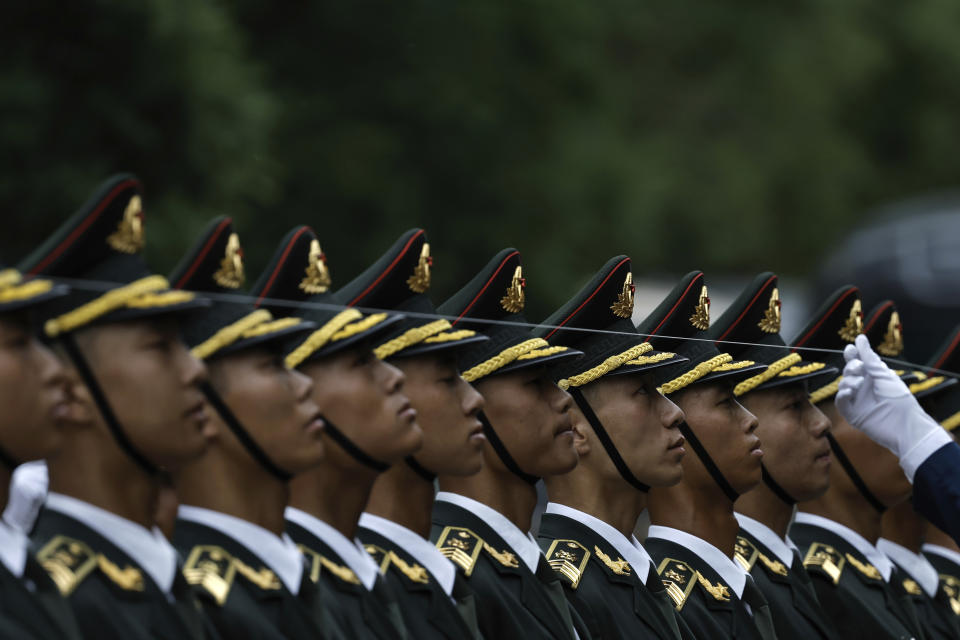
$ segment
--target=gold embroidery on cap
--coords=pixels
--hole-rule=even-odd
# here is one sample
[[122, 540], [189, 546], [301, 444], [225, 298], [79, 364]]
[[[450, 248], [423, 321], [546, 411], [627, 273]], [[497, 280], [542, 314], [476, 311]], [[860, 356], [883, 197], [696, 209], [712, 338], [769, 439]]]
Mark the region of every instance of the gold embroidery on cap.
[[843, 327], [838, 332], [839, 336], [846, 341], [852, 343], [855, 341], [855, 337], [863, 332], [862, 313], [862, 308], [860, 299], [855, 299], [852, 305], [848, 316]]
[[243, 283], [245, 279], [243, 260], [243, 253], [240, 244], [238, 235], [235, 233], [231, 233], [227, 243], [224, 256], [220, 264], [220, 268], [214, 273], [213, 277], [216, 283], [223, 287], [231, 289], [239, 288]]
[[902, 327], [899, 315], [897, 311], [893, 311], [889, 320], [887, 329], [882, 342], [876, 349], [880, 354], [892, 357], [900, 355], [902, 353], [904, 346], [902, 334]]
[[326, 292], [329, 288], [332, 282], [326, 262], [326, 257], [321, 248], [318, 239], [312, 239], [310, 245], [308, 257], [308, 264], [305, 271], [305, 276], [298, 286], [303, 291], [310, 294], [317, 294]]
[[759, 328], [766, 333], [777, 333], [780, 331], [781, 319], [780, 299], [778, 288], [774, 288], [771, 295], [768, 305], [763, 317], [758, 324]]
[[631, 318], [633, 313], [634, 305], [634, 292], [635, 288], [632, 281], [632, 272], [628, 272], [622, 289], [616, 301], [610, 308], [616, 316], [623, 318]]
[[705, 330], [709, 329], [710, 321], [710, 300], [708, 296], [707, 286], [703, 285], [701, 290], [697, 304], [693, 314], [690, 319], [691, 324], [696, 328], [700, 330]]
[[117, 251], [130, 254], [136, 253], [144, 247], [145, 239], [143, 224], [143, 217], [142, 202], [139, 195], [133, 195], [129, 201], [116, 231], [107, 238], [107, 244]]
[[500, 301], [503, 308], [510, 313], [518, 313], [524, 309], [525, 301], [525, 280], [522, 275], [522, 266], [516, 266], [511, 283], [508, 288], [506, 294]]
[[424, 293], [429, 289], [431, 281], [431, 274], [430, 270], [433, 263], [430, 253], [430, 247], [429, 243], [424, 243], [418, 263], [413, 274], [407, 281], [409, 288], [416, 293]]

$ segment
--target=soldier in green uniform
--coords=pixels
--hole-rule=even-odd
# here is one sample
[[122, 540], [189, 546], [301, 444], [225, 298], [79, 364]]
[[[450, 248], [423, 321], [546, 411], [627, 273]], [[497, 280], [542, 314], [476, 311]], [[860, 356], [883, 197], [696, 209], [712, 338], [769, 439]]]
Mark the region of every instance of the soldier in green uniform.
[[[774, 322], [762, 322], [739, 304], [735, 304], [713, 325], [712, 332], [722, 340], [718, 346], [735, 357], [762, 363], [772, 368], [782, 368], [792, 375], [776, 375], [738, 396], [738, 400], [759, 419], [757, 433], [763, 444], [762, 483], [737, 499], [735, 506], [739, 529], [735, 558], [749, 572], [768, 601], [778, 638], [784, 640], [833, 639], [837, 637], [831, 622], [823, 613], [796, 547], [787, 534], [797, 500], [809, 500], [822, 494], [828, 488], [831, 457], [827, 438], [830, 422], [808, 399], [808, 384], [832, 380], [839, 370], [816, 360], [797, 367], [801, 355], [790, 353]], [[751, 301], [762, 287], [776, 287], [776, 277], [769, 273], [761, 275], [747, 291]], [[768, 300], [761, 296], [755, 303], [763, 304], [764, 319], [769, 308]]]
[[288, 482], [294, 475], [321, 464], [324, 452], [320, 411], [312, 396], [313, 381], [301, 373], [288, 369], [283, 361], [286, 347], [317, 327], [296, 317], [274, 320], [268, 310], [257, 309], [237, 295], [244, 279], [242, 250], [230, 218], [220, 217], [212, 221], [170, 276], [174, 288], [231, 297], [215, 300], [211, 308], [192, 317], [183, 330], [194, 355], [207, 363], [211, 382], [203, 387], [212, 408], [212, 422], [216, 431], [204, 456], [184, 467], [175, 478], [180, 504], [173, 541], [186, 561], [183, 573], [197, 589], [205, 610], [223, 637], [292, 638], [339, 637], [328, 620], [322, 620], [321, 603], [297, 545], [284, 533], [284, 511], [288, 498]]
[[424, 433], [424, 446], [402, 464], [395, 464], [377, 478], [365, 512], [360, 516], [358, 537], [375, 560], [388, 583], [393, 586], [410, 637], [426, 640], [432, 638], [466, 639], [478, 636], [475, 601], [465, 579], [428, 539], [436, 475], [470, 475], [480, 470], [485, 437], [477, 415], [483, 407], [483, 398], [460, 376], [455, 355], [461, 348], [488, 340], [484, 335], [468, 330], [451, 331], [450, 321], [437, 318], [428, 294], [429, 283], [426, 278], [410, 279], [431, 249], [423, 229], [412, 229], [403, 234], [373, 265], [337, 292], [349, 306], [396, 310], [410, 315], [378, 339], [373, 353], [402, 370], [406, 378], [404, 390], [419, 415], [417, 419]]
[[[830, 487], [821, 497], [800, 504], [789, 535], [798, 546], [822, 607], [842, 636], [851, 639], [924, 638], [912, 605], [900, 585], [904, 577], [875, 545], [881, 533], [881, 516], [885, 510], [907, 500], [912, 488], [900, 469], [895, 456], [846, 422], [837, 409], [834, 400], [839, 382], [838, 378], [813, 389], [810, 397], [832, 422], [828, 438], [835, 458], [830, 471]], [[844, 286], [830, 296], [813, 316], [794, 342], [794, 347], [836, 350], [854, 341], [863, 326], [862, 313], [858, 290], [852, 286]], [[840, 364], [839, 354], [835, 353], [827, 362]]]
[[732, 507], [737, 497], [755, 487], [760, 482], [760, 442], [754, 433], [757, 420], [737, 402], [734, 390], [769, 380], [778, 373], [752, 361], [737, 361], [729, 354], [719, 352], [707, 331], [709, 324], [709, 298], [701, 273], [689, 273], [652, 314], [641, 322], [637, 331], [647, 335], [655, 348], [674, 350], [690, 359], [688, 363], [658, 373], [662, 392], [682, 409], [686, 417], [681, 429], [693, 454], [684, 457], [684, 479], [676, 486], [652, 489], [648, 501], [651, 525], [645, 545], [655, 562], [679, 613], [699, 638], [774, 638], [769, 607], [748, 573], [733, 559], [738, 526]]
[[537, 499], [536, 484], [539, 478], [568, 472], [577, 465], [577, 454], [573, 444], [571, 397], [552, 380], [548, 366], [582, 354], [563, 346], [553, 346], [528, 331], [523, 313], [527, 291], [518, 250], [503, 249], [466, 285], [437, 310], [452, 319], [453, 330], [469, 329], [483, 333], [490, 339], [463, 349], [459, 360], [464, 376], [484, 396], [485, 405], [480, 417], [486, 436], [482, 471], [470, 476], [441, 475], [432, 517], [431, 540], [453, 562], [477, 594], [480, 629], [486, 638], [586, 639], [591, 636], [564, 597], [563, 588], [529, 532]]
[[[55, 286], [50, 280], [38, 279], [25, 280], [17, 270], [0, 268], [0, 404], [4, 409], [0, 419], [0, 504], [6, 504], [13, 469], [22, 461], [41, 459], [57, 451], [62, 445], [58, 419], [66, 407], [66, 375], [60, 360], [36, 338], [36, 311], [38, 307], [67, 293], [66, 286]], [[78, 640], [81, 636], [72, 610], [33, 555], [26, 534], [0, 519], [0, 633], [0, 637]]]
[[288, 232], [252, 291], [259, 304], [270, 308], [277, 314], [294, 314], [314, 322], [320, 327], [287, 355], [287, 365], [308, 375], [314, 382], [313, 396], [325, 416], [325, 461], [321, 466], [298, 475], [290, 481], [291, 499], [285, 515], [287, 532], [304, 552], [328, 600], [330, 612], [350, 638], [375, 638], [382, 640], [408, 637], [393, 591], [380, 574], [378, 567], [356, 536], [358, 523], [377, 476], [421, 447], [422, 433], [416, 419], [417, 415], [403, 391], [404, 375], [400, 370], [376, 357], [371, 349], [375, 339], [404, 319], [399, 314], [377, 313], [365, 315], [353, 308], [344, 308], [343, 299], [332, 293], [330, 273], [316, 234], [308, 227], [300, 226]]
[[108, 180], [93, 197], [23, 264], [23, 272], [93, 281], [50, 304], [44, 331], [68, 363], [68, 404], [62, 413], [64, 448], [48, 459], [50, 492], [32, 535], [40, 560], [74, 609], [83, 634], [92, 638], [201, 638], [218, 636], [198, 608], [195, 596], [181, 574], [176, 551], [153, 524], [161, 475], [175, 472], [204, 453], [209, 416], [201, 387], [206, 377], [205, 366], [190, 354], [181, 338], [179, 320], [185, 312], [197, 309], [203, 302], [190, 293], [170, 290], [166, 278], [149, 272], [140, 254], [144, 241], [141, 185], [133, 176], [123, 175]]

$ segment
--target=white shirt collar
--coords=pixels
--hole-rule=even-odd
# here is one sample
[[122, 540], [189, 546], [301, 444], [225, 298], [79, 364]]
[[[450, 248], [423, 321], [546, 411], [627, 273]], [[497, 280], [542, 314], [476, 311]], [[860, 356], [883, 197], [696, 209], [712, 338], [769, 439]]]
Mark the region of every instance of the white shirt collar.
[[746, 583], [747, 573], [742, 567], [716, 547], [702, 539], [683, 531], [668, 527], [653, 525], [649, 529], [648, 538], [659, 538], [671, 541], [688, 549], [709, 565], [734, 592], [738, 598], [742, 598], [743, 591]]
[[938, 555], [960, 566], [960, 553], [952, 549], [938, 545], [926, 543], [922, 545], [923, 552], [927, 554], [933, 554]]
[[232, 538], [265, 563], [280, 579], [291, 593], [295, 595], [299, 593], [304, 567], [303, 557], [296, 545], [285, 533], [280, 536], [256, 524], [234, 516], [205, 508], [188, 505], [180, 505], [178, 509], [178, 518], [210, 527]]
[[17, 528], [0, 521], [0, 560], [14, 576], [19, 578], [23, 577], [27, 554], [28, 540], [27, 536]]
[[373, 558], [368, 554], [359, 540], [355, 539], [351, 541], [329, 524], [304, 511], [288, 506], [285, 511], [285, 517], [309, 531], [328, 545], [355, 574], [368, 591], [372, 590], [379, 572], [379, 568]]
[[542, 554], [538, 544], [528, 532], [523, 532], [504, 515], [485, 504], [462, 495], [449, 492], [440, 491], [436, 494], [435, 501], [445, 501], [461, 507], [471, 512], [489, 525], [511, 547], [512, 551], [520, 557], [531, 572], [535, 573]]
[[929, 597], [935, 598], [939, 584], [939, 574], [935, 567], [920, 553], [916, 553], [901, 545], [880, 537], [876, 546], [882, 552], [911, 578], [916, 581]]
[[163, 592], [170, 594], [177, 569], [177, 555], [174, 548], [156, 526], [149, 530], [139, 524], [118, 515], [76, 498], [54, 492], [49, 492], [46, 501], [46, 507], [72, 517], [100, 534], [133, 559], [136, 564], [146, 572]]
[[442, 555], [435, 545], [420, 536], [413, 531], [395, 522], [369, 513], [362, 513], [359, 522], [360, 526], [376, 532], [389, 539], [408, 553], [434, 577], [448, 596], [452, 596], [456, 573], [455, 565]]
[[632, 535], [633, 542], [611, 525], [589, 514], [559, 503], [547, 502], [545, 513], [564, 516], [581, 523], [591, 529], [616, 549], [620, 556], [628, 562], [642, 582], [646, 583], [652, 562], [649, 555]]
[[742, 528], [770, 550], [786, 567], [791, 567], [793, 562], [793, 551], [797, 547], [788, 537], [780, 538], [770, 527], [759, 521], [742, 514], [734, 512], [735, 517]]
[[798, 512], [795, 519], [795, 523], [806, 524], [823, 528], [834, 533], [856, 548], [859, 552], [865, 556], [869, 562], [880, 571], [885, 581], [889, 583], [893, 565], [887, 556], [879, 550], [865, 538], [855, 531], [839, 523], [821, 516], [803, 512]]

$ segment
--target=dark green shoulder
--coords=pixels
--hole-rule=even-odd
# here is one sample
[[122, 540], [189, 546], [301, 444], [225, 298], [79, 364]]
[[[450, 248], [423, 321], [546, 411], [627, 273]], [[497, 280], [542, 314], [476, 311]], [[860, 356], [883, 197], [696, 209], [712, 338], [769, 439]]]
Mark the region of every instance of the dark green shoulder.
[[739, 564], [749, 573], [752, 569], [757, 559], [758, 551], [751, 541], [743, 536], [737, 536], [735, 547], [734, 559]]
[[183, 575], [188, 583], [202, 588], [220, 607], [226, 602], [236, 574], [236, 566], [231, 555], [221, 547], [209, 545], [199, 545], [192, 548], [183, 568]]
[[464, 575], [468, 577], [472, 574], [479, 556], [484, 547], [485, 543], [479, 536], [469, 529], [461, 527], [447, 526], [442, 531], [435, 545], [442, 554], [464, 571]]
[[321, 574], [325, 573], [343, 582], [353, 585], [360, 585], [360, 580], [356, 575], [349, 567], [339, 564], [316, 551], [302, 544], [298, 544], [299, 549], [307, 559], [310, 566], [310, 577], [313, 582], [317, 582]]
[[838, 584], [846, 563], [846, 558], [832, 546], [815, 542], [810, 545], [802, 563], [807, 571], [827, 577], [834, 585]]
[[698, 572], [682, 561], [666, 557], [658, 566], [657, 570], [669, 596], [678, 612], [682, 610], [692, 590], [697, 582]]
[[98, 566], [98, 555], [88, 545], [81, 541], [61, 535], [56, 535], [35, 554], [38, 561], [45, 569], [64, 597], [69, 596]]
[[546, 553], [547, 562], [554, 571], [574, 589], [578, 587], [588, 564], [591, 553], [587, 548], [575, 540], [565, 539], [557, 539], [552, 541]]

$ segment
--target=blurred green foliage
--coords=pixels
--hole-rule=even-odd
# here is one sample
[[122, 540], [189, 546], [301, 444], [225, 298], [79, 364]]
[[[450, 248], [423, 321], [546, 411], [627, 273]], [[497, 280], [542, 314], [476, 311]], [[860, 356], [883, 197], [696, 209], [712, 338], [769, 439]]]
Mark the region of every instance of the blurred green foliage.
[[960, 167], [955, 141], [960, 138], [960, 38], [960, 4], [939, 0], [895, 4], [804, 0], [795, 3], [676, 1], [437, 0], [267, 3], [254, 0], [176, 0], [59, 2], [37, 0], [7, 7], [3, 30], [0, 202], [5, 220], [0, 255], [15, 261], [41, 240], [109, 173], [132, 169], [147, 185], [149, 257], [161, 271], [171, 267], [209, 217], [223, 212], [236, 217], [253, 279], [285, 231], [299, 222], [316, 227], [340, 284], [372, 262], [402, 231], [414, 225], [427, 228], [436, 260], [434, 295], [439, 303], [504, 245], [524, 251], [531, 318], [543, 316], [574, 292], [611, 255], [629, 253], [636, 273], [680, 274], [690, 269], [805, 274], [875, 203], [955, 183]]

